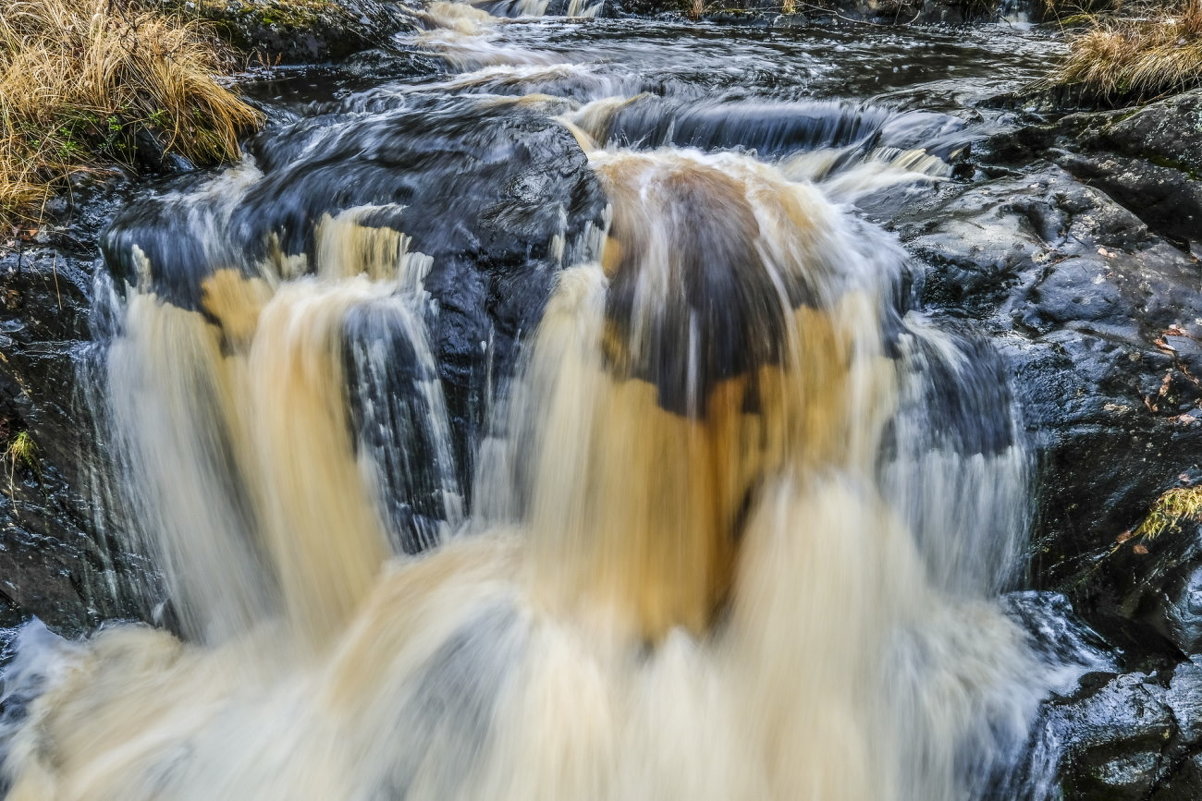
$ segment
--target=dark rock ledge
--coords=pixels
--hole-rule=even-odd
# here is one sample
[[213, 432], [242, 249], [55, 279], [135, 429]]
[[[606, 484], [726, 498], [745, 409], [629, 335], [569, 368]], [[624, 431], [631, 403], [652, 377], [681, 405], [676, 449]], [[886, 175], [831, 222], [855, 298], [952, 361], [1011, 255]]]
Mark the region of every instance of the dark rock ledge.
[[1191, 92], [1132, 111], [1075, 114], [1008, 132], [986, 144], [977, 182], [946, 186], [920, 207], [909, 206], [892, 222], [906, 246], [927, 268], [916, 290], [936, 313], [968, 320], [987, 330], [1006, 360], [1039, 464], [1037, 514], [1027, 579], [1037, 589], [1063, 592], [1118, 658], [1112, 670], [1089, 675], [1073, 695], [1053, 697], [1042, 710], [1027, 768], [1033, 777], [1043, 776], [1066, 801], [1183, 801], [1202, 796], [1202, 530], [1195, 519], [1182, 519], [1153, 539], [1135, 532], [1164, 491], [1196, 487], [1202, 479], [1202, 271], [1197, 254], [1202, 234], [1202, 92]]
[[381, 46], [396, 32], [414, 27], [417, 3], [400, 0], [158, 0], [165, 7], [210, 23], [221, 36], [250, 58], [269, 65], [336, 61], [357, 52]]

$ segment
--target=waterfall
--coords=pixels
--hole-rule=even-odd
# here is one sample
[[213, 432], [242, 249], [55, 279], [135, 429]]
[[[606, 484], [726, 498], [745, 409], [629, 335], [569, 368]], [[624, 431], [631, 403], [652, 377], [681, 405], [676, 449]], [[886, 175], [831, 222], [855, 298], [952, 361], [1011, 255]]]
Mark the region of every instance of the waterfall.
[[[906, 300], [907, 259], [888, 233], [857, 217], [844, 202], [889, 184], [945, 177], [957, 130], [943, 119], [822, 104], [804, 106], [812, 122], [781, 127], [763, 107], [700, 108], [592, 96], [565, 111], [546, 106], [581, 143], [609, 205], [602, 221], [554, 233], [550, 296], [511, 381], [500, 382], [472, 465], [462, 465], [430, 325], [443, 311], [427, 287], [438, 258], [414, 244], [424, 209], [379, 202], [307, 216], [272, 198], [272, 183], [252, 161], [172, 199], [174, 216], [200, 246], [112, 239], [132, 268], [100, 313], [116, 320], [93, 401], [112, 457], [104, 498], [130, 546], [157, 564], [180, 635], [139, 625], [111, 625], [81, 644], [27, 635], [13, 676], [37, 675], [37, 696], [6, 732], [9, 801], [291, 801], [660, 800], [951, 801], [986, 798], [1020, 753], [1036, 706], [1053, 682], [996, 598], [1013, 576], [1027, 529], [1029, 460], [1007, 383], [986, 344], [925, 317]], [[435, 4], [422, 44], [461, 66], [543, 62], [503, 43], [494, 18], [473, 7]], [[282, 208], [256, 251], [246, 247], [249, 199]], [[388, 150], [372, 136], [396, 121], [364, 110], [344, 121], [372, 154]], [[303, 132], [300, 163], [344, 134]], [[497, 116], [525, 107], [489, 96], [480, 107]], [[727, 149], [754, 140], [763, 153]]]

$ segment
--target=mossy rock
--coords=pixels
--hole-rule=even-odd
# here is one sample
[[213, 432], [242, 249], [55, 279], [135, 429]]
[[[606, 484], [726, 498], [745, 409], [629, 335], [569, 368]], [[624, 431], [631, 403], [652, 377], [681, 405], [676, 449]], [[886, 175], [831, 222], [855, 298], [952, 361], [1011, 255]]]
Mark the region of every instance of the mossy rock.
[[172, 6], [187, 16], [199, 18], [212, 24], [220, 35], [241, 51], [270, 63], [307, 63], [336, 61], [357, 52], [383, 45], [391, 35], [413, 24], [414, 8], [393, 0], [163, 0], [164, 5]]

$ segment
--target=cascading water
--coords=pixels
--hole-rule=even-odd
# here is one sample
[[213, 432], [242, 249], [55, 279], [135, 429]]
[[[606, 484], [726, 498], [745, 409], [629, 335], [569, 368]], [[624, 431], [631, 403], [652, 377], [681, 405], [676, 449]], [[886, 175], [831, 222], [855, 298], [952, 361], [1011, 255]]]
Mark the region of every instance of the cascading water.
[[[204, 185], [159, 198], [149, 219], [166, 234], [120, 221], [109, 238], [119, 286], [98, 294], [98, 315], [117, 321], [101, 358], [105, 381], [92, 400], [112, 457], [100, 502], [159, 568], [181, 638], [146, 626], [111, 626], [84, 643], [65, 643], [28, 629], [10, 678], [10, 696], [29, 700], [22, 718], [5, 724], [11, 801], [395, 799], [726, 799], [952, 801], [987, 797], [1006, 784], [1039, 698], [1057, 681], [995, 599], [1013, 572], [1026, 527], [1027, 458], [1004, 379], [985, 344], [939, 327], [904, 301], [905, 257], [889, 236], [838, 204], [890, 184], [947, 175], [946, 155], [963, 143], [950, 118], [821, 104], [685, 104], [605, 95], [620, 84], [547, 67], [561, 59], [504, 44], [495, 19], [469, 6], [435, 5], [420, 45], [491, 72], [442, 82], [466, 94], [444, 102], [409, 89], [380, 93], [319, 127], [297, 120], [283, 143]], [[502, 278], [551, 290], [536, 331], [472, 332], [449, 380], [436, 349], [466, 325], [446, 296], [448, 269], [501, 252]], [[551, 170], [505, 173], [529, 155], [534, 138], [587, 161], [609, 207], [591, 214], [588, 189]], [[498, 402], [461, 390], [481, 383], [473, 365], [503, 336], [526, 342], [513, 379], [483, 381]], [[495, 198], [464, 189], [467, 170], [498, 177]], [[486, 235], [440, 222], [467, 207]], [[486, 408], [488, 426], [457, 445], [456, 434]], [[566, 81], [565, 99], [532, 94], [549, 80]], [[408, 128], [429, 149], [417, 154], [397, 145]], [[445, 183], [431, 178], [436, 163], [455, 167]]]

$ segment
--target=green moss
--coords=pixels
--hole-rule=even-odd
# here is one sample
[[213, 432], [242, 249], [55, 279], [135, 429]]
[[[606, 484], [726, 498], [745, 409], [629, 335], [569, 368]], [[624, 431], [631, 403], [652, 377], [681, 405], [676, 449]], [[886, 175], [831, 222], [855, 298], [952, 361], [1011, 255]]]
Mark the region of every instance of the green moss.
[[1174, 170], [1182, 173], [1192, 180], [1202, 180], [1202, 173], [1192, 166], [1180, 161], [1160, 154], [1154, 155], [1144, 155], [1145, 160], [1154, 165], [1160, 167]]
[[244, 0], [234, 5], [221, 0], [194, 0], [189, 4], [182, 0], [176, 0], [176, 5], [183, 9], [190, 4], [193, 8], [192, 13], [225, 28], [244, 26], [278, 27], [299, 30], [306, 30], [325, 25], [348, 14], [345, 9], [330, 0], [271, 0], [257, 3]]

